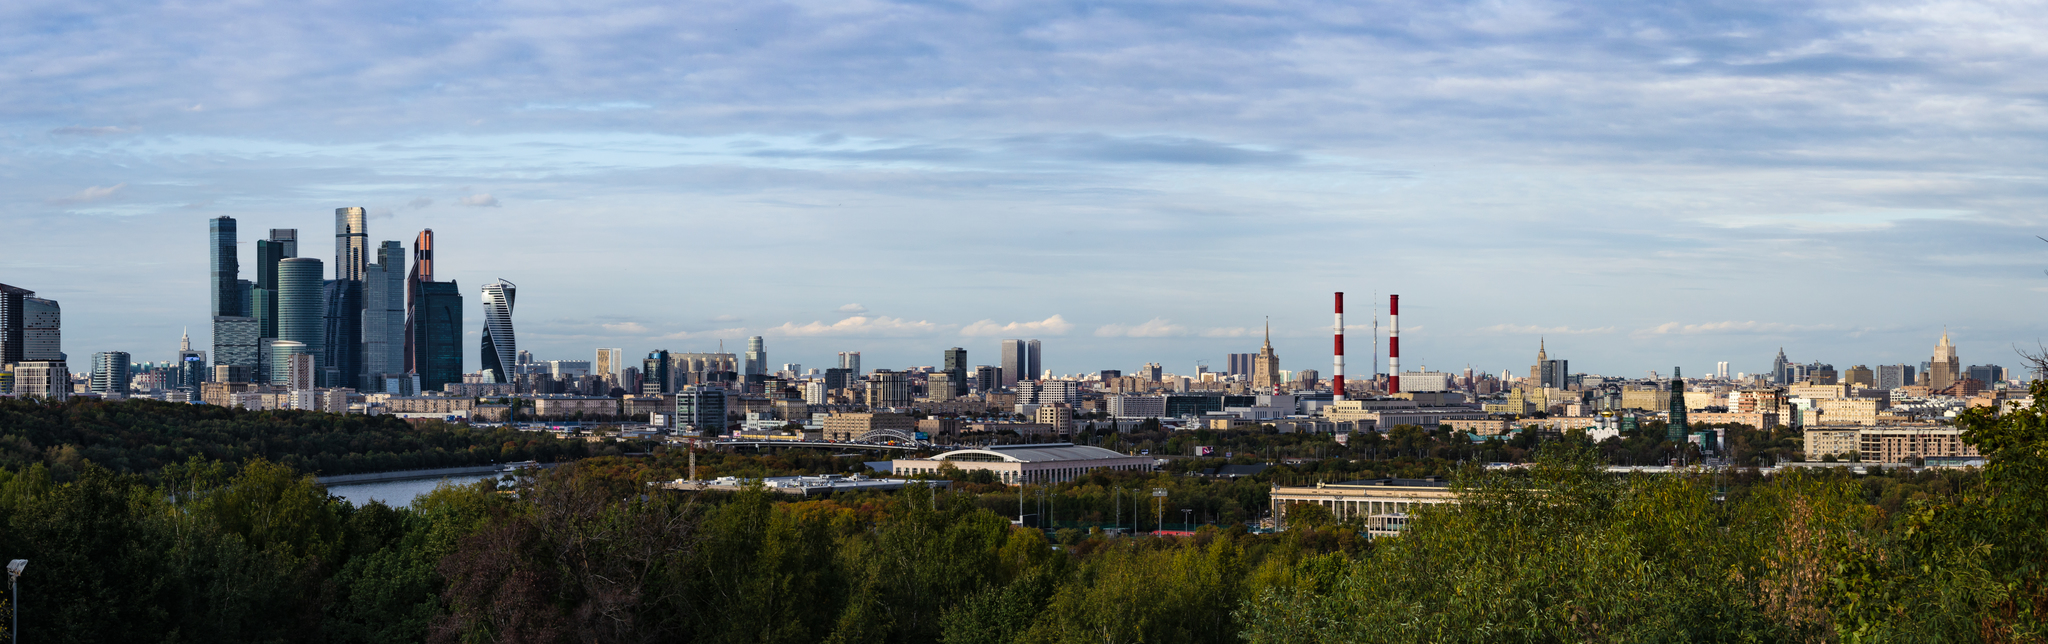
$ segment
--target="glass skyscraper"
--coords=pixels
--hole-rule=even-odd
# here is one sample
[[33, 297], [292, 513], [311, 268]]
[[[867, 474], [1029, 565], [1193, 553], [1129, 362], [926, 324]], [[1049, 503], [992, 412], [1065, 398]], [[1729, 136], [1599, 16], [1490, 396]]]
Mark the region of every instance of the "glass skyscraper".
[[362, 357], [359, 384], [365, 391], [380, 390], [385, 376], [404, 373], [404, 363], [406, 296], [405, 252], [400, 241], [385, 241], [377, 249], [378, 262], [369, 265], [363, 285], [363, 310], [361, 316]]
[[128, 391], [130, 382], [130, 354], [124, 352], [113, 351], [96, 353], [92, 357], [92, 370], [89, 382], [89, 386], [92, 391], [103, 394], [125, 395]]
[[210, 221], [210, 244], [211, 314], [215, 316], [239, 316], [243, 310], [239, 297], [237, 235], [236, 221], [230, 217], [223, 216]]
[[278, 290], [278, 339], [302, 343], [316, 360], [323, 354], [326, 336], [323, 291], [324, 266], [322, 260], [311, 258], [289, 258], [279, 261]]
[[336, 208], [336, 237], [335, 279], [360, 281], [364, 278], [371, 251], [368, 240], [365, 209], [360, 207]]
[[419, 377], [420, 391], [441, 391], [447, 383], [461, 383], [462, 373], [461, 329], [463, 325], [463, 299], [456, 282], [415, 282], [410, 309], [411, 320], [408, 336], [410, 361], [407, 371]]
[[501, 279], [482, 288], [485, 322], [482, 339], [482, 368], [498, 383], [510, 382], [517, 353], [512, 321], [512, 317], [516, 295], [516, 285]]
[[324, 338], [320, 360], [321, 378], [320, 386], [355, 388], [361, 365], [362, 343], [363, 282], [359, 280], [337, 280], [327, 280], [323, 285], [324, 316], [323, 321]]

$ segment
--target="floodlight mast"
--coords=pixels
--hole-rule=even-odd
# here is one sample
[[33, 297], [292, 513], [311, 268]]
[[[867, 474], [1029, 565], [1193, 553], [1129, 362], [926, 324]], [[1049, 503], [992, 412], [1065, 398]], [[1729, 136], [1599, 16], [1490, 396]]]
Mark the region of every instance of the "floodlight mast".
[[18, 589], [18, 578], [25, 569], [28, 561], [24, 559], [17, 559], [9, 562], [7, 566], [10, 588], [9, 596], [11, 604], [12, 622], [10, 629], [11, 640], [18, 644], [19, 632], [19, 614], [21, 610]]

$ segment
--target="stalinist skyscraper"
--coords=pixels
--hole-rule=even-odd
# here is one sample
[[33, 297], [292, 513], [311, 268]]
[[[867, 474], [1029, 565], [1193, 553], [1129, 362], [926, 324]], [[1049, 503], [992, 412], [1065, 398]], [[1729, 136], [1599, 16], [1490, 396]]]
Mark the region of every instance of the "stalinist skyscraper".
[[1960, 362], [1953, 344], [1952, 344], [1945, 330], [1934, 351], [1928, 373], [1928, 385], [1931, 390], [1937, 391], [1951, 387], [1959, 379], [1960, 369]]
[[1273, 388], [1280, 384], [1279, 361], [1270, 341], [1270, 322], [1266, 324], [1265, 339], [1263, 347], [1254, 359], [1253, 368], [1253, 386], [1256, 390], [1267, 393], [1272, 393]]

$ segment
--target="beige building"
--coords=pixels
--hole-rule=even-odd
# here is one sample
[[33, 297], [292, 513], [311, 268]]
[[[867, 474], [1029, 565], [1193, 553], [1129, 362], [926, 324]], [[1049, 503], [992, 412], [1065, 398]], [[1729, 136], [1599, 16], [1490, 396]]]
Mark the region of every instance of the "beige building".
[[1886, 463], [1909, 463], [1915, 458], [1940, 457], [1980, 457], [1974, 446], [1963, 443], [1960, 437], [1962, 430], [1946, 427], [1885, 427], [1864, 430], [1860, 433], [1858, 450], [1863, 461]]
[[994, 446], [985, 448], [956, 450], [925, 459], [899, 459], [892, 462], [893, 474], [900, 476], [913, 476], [939, 473], [947, 465], [965, 472], [991, 471], [1001, 482], [1012, 485], [1072, 481], [1097, 470], [1134, 471], [1152, 471], [1155, 461], [1151, 457], [1131, 456], [1098, 447], [1073, 445], [1068, 443]]
[[1875, 398], [1833, 398], [1833, 399], [1816, 399], [1813, 403], [1823, 411], [1823, 416], [1829, 424], [1847, 424], [1867, 426], [1877, 426], [1879, 413], [1883, 408], [1882, 401]]
[[1960, 361], [1954, 346], [1945, 330], [1935, 349], [1927, 373], [1929, 389], [1937, 391], [1949, 388], [1961, 377]]
[[1485, 419], [1455, 419], [1443, 421], [1443, 425], [1448, 425], [1455, 431], [1474, 434], [1481, 436], [1494, 436], [1506, 433], [1510, 425], [1510, 420], [1503, 418], [1487, 418]]
[[1073, 408], [1063, 403], [1054, 403], [1039, 406], [1035, 413], [1035, 421], [1039, 424], [1051, 426], [1055, 434], [1071, 434], [1074, 427], [1074, 412]]
[[1860, 437], [1862, 430], [1856, 427], [1817, 426], [1805, 429], [1803, 433], [1803, 453], [1808, 460], [1819, 460], [1828, 456], [1839, 458], [1845, 458], [1860, 448]]
[[825, 440], [844, 441], [856, 440], [869, 432], [880, 430], [896, 430], [908, 434], [916, 430], [916, 419], [906, 415], [891, 413], [861, 412], [863, 413], [835, 413], [825, 418], [822, 422]]
[[466, 413], [477, 405], [474, 399], [463, 397], [435, 396], [395, 396], [380, 394], [368, 395], [368, 402], [375, 404], [384, 404], [386, 413], [432, 413], [458, 415]]
[[1457, 497], [1446, 482], [1432, 479], [1378, 479], [1333, 483], [1319, 483], [1311, 487], [1272, 486], [1270, 494], [1272, 516], [1283, 527], [1288, 507], [1300, 503], [1316, 504], [1327, 508], [1336, 520], [1363, 519], [1369, 534], [1375, 537], [1395, 535], [1406, 526], [1412, 511], [1422, 506], [1457, 503]]
[[1688, 423], [1725, 424], [1738, 424], [1757, 429], [1772, 429], [1781, 424], [1780, 414], [1773, 412], [1740, 412], [1733, 411], [1725, 413], [1715, 412], [1688, 412]]
[[540, 418], [571, 418], [580, 413], [586, 416], [614, 416], [619, 414], [620, 405], [619, 400], [607, 397], [565, 396], [539, 396], [532, 399], [534, 414]]
[[1259, 353], [1253, 359], [1252, 387], [1260, 393], [1266, 393], [1274, 391], [1283, 381], [1279, 372], [1279, 361], [1270, 341], [1270, 325], [1268, 324], [1265, 342]]

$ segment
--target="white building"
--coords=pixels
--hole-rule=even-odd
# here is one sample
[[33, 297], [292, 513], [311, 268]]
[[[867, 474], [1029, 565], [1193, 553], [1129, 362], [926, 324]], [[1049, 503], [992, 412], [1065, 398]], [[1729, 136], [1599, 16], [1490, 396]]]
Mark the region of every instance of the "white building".
[[992, 446], [987, 448], [955, 450], [926, 459], [900, 459], [893, 461], [893, 472], [900, 476], [914, 476], [922, 474], [936, 474], [947, 465], [962, 471], [991, 471], [1002, 482], [1008, 484], [1058, 482], [1075, 480], [1095, 470], [1151, 471], [1156, 463], [1151, 457], [1129, 456], [1098, 447], [1078, 446], [1068, 443]]
[[1164, 417], [1166, 413], [1166, 396], [1118, 395], [1109, 398], [1109, 413], [1114, 418], [1157, 418]]

